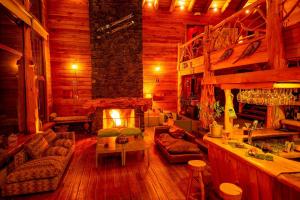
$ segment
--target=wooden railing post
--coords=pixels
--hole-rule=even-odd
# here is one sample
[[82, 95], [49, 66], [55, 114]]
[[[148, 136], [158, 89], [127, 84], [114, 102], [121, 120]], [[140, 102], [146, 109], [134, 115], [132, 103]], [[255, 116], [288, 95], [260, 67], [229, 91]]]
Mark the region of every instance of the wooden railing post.
[[281, 0], [266, 0], [267, 4], [267, 17], [266, 34], [267, 40], [268, 56], [269, 56], [268, 60], [269, 64], [272, 69], [281, 69], [287, 67], [287, 64], [285, 54], [285, 50], [283, 40], [283, 16], [282, 18]]
[[205, 29], [203, 40], [203, 48], [204, 66], [204, 70], [202, 83], [201, 88], [200, 109], [200, 123], [202, 128], [207, 129], [208, 129], [209, 125], [212, 121], [212, 116], [214, 111], [213, 109], [213, 105], [215, 101], [214, 92], [214, 86], [212, 83], [213, 72], [211, 71], [210, 52], [210, 31], [209, 26], [206, 26]]
[[180, 49], [181, 43], [178, 43], [177, 62], [177, 113], [180, 113], [181, 109], [181, 103], [182, 87], [181, 82], [182, 82], [180, 69], [180, 65], [181, 51]]

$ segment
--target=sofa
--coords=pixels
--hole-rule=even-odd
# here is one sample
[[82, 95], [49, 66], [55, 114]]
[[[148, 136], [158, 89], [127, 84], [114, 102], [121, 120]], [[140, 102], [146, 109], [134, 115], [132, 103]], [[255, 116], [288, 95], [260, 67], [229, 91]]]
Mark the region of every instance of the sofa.
[[186, 131], [176, 126], [168, 127], [170, 126], [157, 126], [154, 130], [154, 140], [157, 147], [168, 161], [170, 163], [182, 163], [187, 162], [190, 160], [198, 160], [204, 158], [202, 153], [198, 146], [195, 142], [195, 137]]
[[1, 187], [2, 191], [2, 196], [9, 196], [33, 193], [48, 191], [52, 191], [57, 188], [74, 151], [75, 147], [75, 136], [74, 132], [62, 132], [56, 133], [50, 129], [46, 131], [35, 135], [25, 144], [24, 144], [20, 151], [15, 154], [11, 163], [6, 168], [6, 175], [5, 180]]

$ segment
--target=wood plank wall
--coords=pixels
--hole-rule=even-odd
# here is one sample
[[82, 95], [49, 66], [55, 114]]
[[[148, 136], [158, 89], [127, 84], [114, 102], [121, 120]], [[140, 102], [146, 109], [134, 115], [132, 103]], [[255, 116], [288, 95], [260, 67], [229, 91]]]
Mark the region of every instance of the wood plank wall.
[[[50, 54], [52, 74], [53, 106], [53, 112], [56, 112], [59, 116], [83, 115], [88, 111], [82, 110], [82, 103], [87, 100], [91, 99], [91, 62], [90, 39], [89, 17], [88, 0], [67, 0], [63, 1], [59, 0], [48, 0], [48, 22], [50, 45]], [[72, 63], [77, 63], [78, 67], [77, 76], [79, 100], [73, 98], [74, 81], [76, 81], [74, 72], [71, 68]]]
[[[220, 20], [219, 18], [212, 16], [196, 16], [176, 11], [171, 13], [167, 11], [152, 11], [145, 8], [143, 11], [143, 43], [144, 89], [144, 94], [153, 94], [154, 98], [160, 100], [153, 103], [154, 108], [161, 108], [164, 110], [177, 111], [177, 47], [178, 43], [183, 43], [185, 38], [185, 28], [187, 24], [200, 24], [198, 25], [214, 24]], [[160, 71], [156, 73], [155, 68], [160, 65]], [[155, 81], [159, 78], [159, 82]], [[159, 96], [159, 98], [155, 98], [155, 96]]]
[[[88, 0], [67, 0], [63, 1], [57, 0], [48, 0], [48, 25], [49, 29], [53, 95], [53, 111], [62, 116], [79, 115], [83, 115], [88, 112], [81, 108], [84, 101], [91, 99], [91, 60], [88, 5]], [[176, 69], [177, 55], [177, 44], [184, 41], [186, 24], [212, 24], [217, 21], [214, 17], [203, 17], [174, 12], [162, 11], [149, 12], [145, 9], [143, 12], [143, 43], [144, 93], [152, 93], [152, 89], [156, 95], [163, 95], [163, 100], [155, 102], [154, 106], [167, 110], [175, 111], [177, 98], [177, 73]], [[70, 65], [74, 62], [79, 64], [79, 69], [77, 74], [78, 80], [78, 86], [79, 100], [77, 101], [72, 98], [74, 75]], [[154, 71], [154, 66], [161, 65], [161, 71], [158, 76]], [[155, 83], [158, 77], [159, 83]]]

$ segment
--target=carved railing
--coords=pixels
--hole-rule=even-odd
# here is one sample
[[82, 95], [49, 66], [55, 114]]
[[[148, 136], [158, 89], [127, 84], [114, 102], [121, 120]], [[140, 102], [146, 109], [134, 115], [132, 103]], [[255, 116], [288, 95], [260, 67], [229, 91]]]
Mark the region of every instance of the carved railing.
[[282, 12], [283, 26], [286, 27], [287, 27], [294, 24], [298, 23], [300, 20], [300, 0], [283, 0], [282, 2], [281, 9], [282, 7]]
[[232, 47], [256, 38], [260, 38], [266, 35], [266, 13], [265, 0], [260, 0], [244, 8], [238, 12], [228, 18], [227, 18], [215, 26], [210, 29], [210, 52], [215, 51]]
[[184, 44], [178, 46], [178, 62], [181, 63], [199, 57], [203, 55], [203, 39], [204, 33], [201, 33]]

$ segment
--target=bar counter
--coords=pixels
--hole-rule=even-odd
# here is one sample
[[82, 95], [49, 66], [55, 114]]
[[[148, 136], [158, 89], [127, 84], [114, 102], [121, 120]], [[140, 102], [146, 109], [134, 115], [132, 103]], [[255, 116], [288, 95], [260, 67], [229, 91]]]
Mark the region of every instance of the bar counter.
[[[273, 161], [261, 160], [247, 155], [248, 149], [254, 147], [244, 143], [244, 148], [237, 148], [227, 144], [223, 144], [222, 138], [214, 138], [206, 136], [204, 136], [204, 140], [208, 147], [209, 160], [212, 170], [213, 183], [216, 190], [218, 190], [219, 185], [224, 182], [230, 182], [239, 185], [243, 190], [243, 199], [288, 199], [300, 199], [300, 162], [286, 159], [272, 154], [273, 158]], [[272, 130], [267, 130], [266, 134], [257, 132], [253, 137], [279, 136], [281, 135], [294, 135], [300, 133], [288, 132], [281, 132], [277, 133]], [[239, 136], [243, 138], [245, 136]]]

